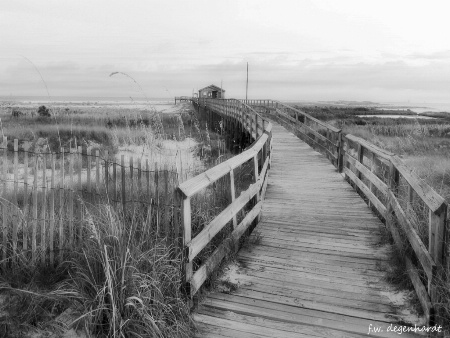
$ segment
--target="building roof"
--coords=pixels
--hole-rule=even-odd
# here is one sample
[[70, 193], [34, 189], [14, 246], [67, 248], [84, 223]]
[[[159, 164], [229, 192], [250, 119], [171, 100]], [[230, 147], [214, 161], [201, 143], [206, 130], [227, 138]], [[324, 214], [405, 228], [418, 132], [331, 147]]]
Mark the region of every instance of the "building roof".
[[212, 89], [220, 91], [225, 92], [225, 90], [217, 86], [213, 85], [210, 85], [208, 86], [198, 90], [200, 91], [211, 88]]

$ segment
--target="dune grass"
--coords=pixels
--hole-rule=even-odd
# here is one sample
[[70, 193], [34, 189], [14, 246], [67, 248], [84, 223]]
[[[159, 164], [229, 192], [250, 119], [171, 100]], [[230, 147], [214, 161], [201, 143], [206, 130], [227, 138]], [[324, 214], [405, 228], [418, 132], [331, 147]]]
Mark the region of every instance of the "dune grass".
[[[154, 212], [145, 212], [146, 208], [138, 208], [124, 216], [104, 200], [88, 207], [84, 219], [85, 240], [64, 256], [64, 261], [55, 267], [30, 262], [22, 257], [18, 257], [19, 262], [13, 273], [4, 273], [0, 278], [0, 287], [6, 297], [0, 306], [4, 314], [0, 319], [0, 326], [10, 337], [23, 337], [33, 334], [35, 338], [53, 334], [61, 335], [70, 328], [78, 330], [80, 336], [107, 337], [191, 337], [193, 328], [188, 306], [181, 289], [183, 272], [182, 256], [178, 245], [179, 241], [167, 240], [155, 230]], [[207, 150], [202, 151], [205, 168], [215, 165], [220, 155], [221, 160], [233, 155], [222, 151], [220, 130], [211, 130], [204, 121], [199, 121], [194, 114], [143, 115], [138, 113], [124, 117], [118, 113], [114, 116], [108, 115], [98, 117], [62, 115], [55, 119], [30, 118], [3, 118], [3, 129], [10, 141], [17, 137], [21, 148], [27, 141], [32, 149], [38, 146], [54, 151], [62, 146], [88, 145], [102, 149], [109, 149], [110, 156], [121, 147], [144, 145], [158, 146], [158, 142], [168, 140], [182, 141], [185, 137], [192, 137]], [[199, 231], [224, 208], [230, 198], [229, 185], [217, 182], [211, 190], [198, 198], [192, 209], [195, 231]], [[215, 249], [213, 243], [199, 258], [198, 265]], [[237, 181], [242, 180], [237, 173]], [[243, 176], [246, 185], [248, 178]], [[164, 229], [165, 223], [158, 226]], [[175, 187], [169, 186], [171, 192]]]
[[[42, 334], [50, 332], [64, 332], [69, 325], [85, 332], [86, 336], [101, 337], [190, 337], [193, 328], [188, 308], [180, 289], [182, 274], [180, 267], [181, 255], [176, 249], [154, 233], [150, 217], [141, 213], [137, 213], [125, 219], [109, 205], [100, 205], [87, 214], [86, 240], [69, 255], [66, 261], [55, 268], [35, 266], [22, 262], [14, 275], [2, 275], [1, 289], [9, 291], [3, 308], [9, 315], [3, 319], [1, 324], [9, 328], [11, 336], [22, 337], [23, 332], [36, 331]], [[63, 314], [70, 314], [65, 322], [60, 319]]]

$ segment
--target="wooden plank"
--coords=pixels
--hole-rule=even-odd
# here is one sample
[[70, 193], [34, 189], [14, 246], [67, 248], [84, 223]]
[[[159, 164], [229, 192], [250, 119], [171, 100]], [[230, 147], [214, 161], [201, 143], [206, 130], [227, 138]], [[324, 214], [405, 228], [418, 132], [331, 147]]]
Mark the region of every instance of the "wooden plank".
[[237, 252], [239, 240], [251, 224], [260, 213], [262, 208], [262, 202], [258, 202], [245, 217], [239, 225], [234, 230], [227, 239], [222, 242], [209, 257], [203, 265], [196, 271], [191, 280], [191, 294], [195, 294], [214, 270], [216, 269], [225, 256], [232, 252]]
[[253, 184], [232, 203], [227, 207], [206, 226], [204, 228], [196, 237], [186, 244], [188, 251], [189, 261], [192, 261], [196, 256], [210, 241], [232, 218], [235, 215], [256, 195], [260, 187], [259, 182]]
[[391, 160], [391, 158], [394, 154], [376, 146], [367, 141], [363, 139], [350, 134], [348, 134], [344, 136], [346, 139], [356, 143], [356, 144], [360, 144], [365, 148], [371, 152], [374, 153], [380, 157], [387, 160]]
[[[388, 326], [385, 321], [368, 320], [363, 318], [347, 316], [309, 309], [304, 307], [300, 307], [288, 306], [263, 300], [251, 299], [234, 295], [214, 293], [202, 306], [203, 310], [215, 309], [232, 311], [236, 313], [245, 313], [256, 317], [277, 319], [281, 322], [303, 323], [313, 326], [331, 329], [340, 330], [346, 333], [355, 332], [367, 334], [368, 328], [371, 323], [374, 326]], [[382, 337], [392, 337], [390, 332], [374, 336]], [[323, 337], [329, 337], [324, 333]]]
[[356, 175], [351, 171], [347, 168], [345, 167], [344, 166], [343, 171], [357, 186], [372, 203], [380, 213], [383, 217], [386, 213], [386, 208], [370, 190], [360, 179], [358, 179]]
[[[284, 125], [284, 126], [292, 129], [296, 131], [296, 135], [309, 144], [314, 145], [312, 146], [317, 146], [323, 151], [324, 151], [328, 159], [335, 161], [338, 159], [337, 150], [337, 145], [336, 148], [336, 154], [332, 152], [326, 147], [318, 142], [313, 138], [312, 138], [301, 130], [297, 129], [300, 128], [306, 128], [303, 123], [298, 125], [293, 125], [295, 126], [289, 125], [290, 126]], [[279, 113], [277, 110], [277, 114], [281, 116], [285, 116], [286, 115]]]
[[47, 153], [43, 152], [42, 155], [42, 194], [41, 217], [41, 261], [43, 265], [46, 259], [47, 253], [47, 245], [46, 241], [47, 237], [47, 223], [46, 219], [47, 211]]
[[78, 208], [77, 212], [78, 216], [78, 220], [77, 224], [78, 230], [76, 233], [77, 239], [77, 243], [81, 243], [83, 235], [83, 200], [82, 177], [82, 163], [83, 159], [82, 154], [82, 146], [78, 146], [77, 151], [78, 171], [77, 169], [78, 176], [77, 189], [77, 193], [78, 195], [76, 199]]
[[[233, 168], [230, 172], [230, 191], [232, 204], [235, 201], [236, 197], [235, 188], [235, 184], [234, 171]], [[234, 230], [237, 226], [237, 217], [235, 214], [233, 217], [233, 228]]]
[[236, 168], [243, 164], [255, 156], [262, 148], [268, 138], [268, 134], [263, 134], [251, 148], [236, 156], [210, 169], [203, 173], [198, 175], [193, 178], [182, 183], [179, 187], [183, 194], [188, 197], [193, 195], [229, 173], [231, 170]]
[[106, 201], [110, 202], [111, 198], [110, 193], [110, 179], [109, 166], [110, 168], [109, 154], [108, 150], [105, 150], [104, 153], [103, 166], [104, 164], [104, 183], [106, 194]]
[[23, 232], [22, 230], [23, 238], [22, 242], [23, 244], [23, 250], [25, 253], [28, 249], [28, 201], [28, 173], [29, 175], [28, 168], [29, 165], [28, 160], [29, 146], [27, 146], [24, 150], [24, 177], [23, 175], [24, 183], [24, 191], [23, 212], [24, 216], [22, 222], [22, 226]]
[[150, 186], [150, 173], [149, 160], [147, 157], [146, 162], [146, 167], [145, 171], [146, 179], [146, 196], [149, 200], [151, 195]]
[[382, 181], [372, 172], [361, 163], [359, 162], [348, 154], [345, 154], [345, 160], [349, 162], [352, 165], [369, 180], [371, 184], [375, 185], [376, 188], [385, 195], [387, 194], [388, 186]]
[[[14, 174], [14, 188], [13, 203], [16, 209], [18, 207], [18, 150], [19, 152], [18, 143], [18, 139], [14, 139], [14, 168], [13, 166]], [[15, 259], [17, 251], [18, 239], [18, 232], [19, 214], [17, 213], [17, 209], [14, 210], [14, 215], [12, 215], [13, 219], [12, 240], [12, 250], [13, 264], [15, 263]]]
[[132, 156], [130, 156], [129, 159], [129, 175], [130, 180], [128, 184], [129, 188], [130, 186], [130, 191], [129, 196], [131, 205], [134, 211], [135, 205], [135, 192], [134, 173], [134, 160]]
[[123, 217], [126, 217], [126, 203], [127, 205], [126, 196], [126, 176], [125, 159], [124, 155], [121, 155], [121, 193], [122, 205]]
[[87, 192], [89, 200], [92, 200], [92, 193], [91, 178], [92, 160], [91, 147], [87, 147], [86, 151], [87, 161], [87, 166], [86, 170], [87, 178], [86, 185], [87, 183]]
[[286, 108], [294, 112], [296, 112], [309, 119], [330, 130], [336, 133], [340, 132], [341, 130], [331, 125], [319, 120], [304, 112], [300, 110], [293, 108], [293, 107], [278, 101], [274, 101], [277, 103], [277, 106]]
[[113, 191], [112, 196], [113, 200], [113, 204], [116, 208], [116, 211], [119, 205], [118, 200], [117, 181], [117, 161], [118, 160], [114, 159], [112, 165], [113, 174], [112, 175], [112, 187]]
[[37, 244], [36, 246], [37, 238], [36, 240], [37, 235], [38, 217], [38, 157], [36, 153], [34, 155], [34, 169], [33, 192], [33, 203], [32, 207], [33, 209], [32, 232], [31, 244], [32, 254], [32, 263], [36, 262]]
[[398, 201], [391, 191], [388, 191], [388, 197], [389, 203], [396, 215], [400, 225], [402, 228], [404, 233], [408, 239], [410, 244], [417, 256], [429, 280], [432, 280], [435, 273], [436, 265], [433, 259], [414, 228], [406, 216]]
[[101, 186], [100, 175], [100, 154], [98, 148], [95, 152], [95, 156], [96, 164], [95, 163], [96, 169], [96, 180], [95, 178], [96, 184], [96, 195], [95, 200], [99, 202], [100, 202], [100, 190]]
[[[1, 203], [2, 211], [2, 222], [3, 232], [2, 244], [3, 242], [2, 249], [2, 264], [4, 269], [6, 269], [7, 260], [8, 232], [8, 220], [7, 203]], [[2, 194], [3, 200], [6, 200], [7, 196], [7, 176], [8, 170], [7, 143], [7, 139], [4, 135], [2, 145], [3, 152], [2, 165], [2, 179], [3, 183]]]
[[43, 152], [42, 155], [42, 188], [41, 221], [41, 263], [44, 264], [46, 259], [47, 253], [47, 223], [46, 219], [47, 209], [47, 153]]
[[73, 248], [74, 234], [74, 219], [73, 214], [74, 208], [74, 149], [70, 147], [69, 152], [69, 185], [68, 208], [68, 212], [69, 234], [69, 240], [68, 240], [70, 249], [71, 248]]
[[427, 325], [433, 325], [434, 321], [434, 308], [432, 304], [427, 291], [420, 278], [417, 270], [407, 256], [404, 257], [406, 264], [406, 268], [415, 290], [424, 312], [427, 323]]
[[[312, 128], [305, 123], [302, 123], [297, 120], [286, 113], [281, 111], [282, 110], [277, 110], [277, 113], [281, 115], [289, 120], [295, 124], [295, 127], [304, 129], [304, 133], [311, 132], [314, 136], [314, 137], [324, 142], [329, 145], [333, 146], [337, 146], [337, 143], [332, 142], [331, 140], [321, 134], [316, 130]], [[313, 139], [312, 139], [316, 144], [318, 140]]]
[[[258, 184], [259, 178], [258, 157], [258, 153], [257, 155], [256, 153], [253, 159], [254, 167], [253, 173], [254, 179], [254, 183], [257, 184]], [[259, 188], [256, 194], [256, 202], [258, 203], [260, 200], [260, 193]], [[262, 185], [261, 183], [263, 182], [259, 182], [259, 187], [260, 189]]]
[[137, 201], [139, 201], [142, 197], [141, 198], [142, 194], [142, 163], [141, 158], [138, 158], [137, 161]]
[[63, 259], [64, 240], [64, 216], [63, 218], [64, 212], [64, 199], [65, 177], [64, 167], [65, 159], [65, 151], [62, 146], [60, 149], [60, 167], [59, 165], [60, 173], [59, 196], [59, 259], [60, 263]]
[[169, 202], [170, 204], [169, 198], [170, 200], [169, 193], [169, 176], [168, 167], [166, 163], [164, 171], [164, 223], [164, 235], [167, 239], [169, 233], [170, 225], [170, 211]]
[[49, 226], [49, 244], [50, 264], [53, 265], [55, 260], [54, 259], [54, 241], [55, 219], [55, 173], [56, 169], [55, 162], [55, 155], [52, 151], [50, 155], [51, 166], [51, 170], [50, 193], [49, 217], [50, 221]]
[[399, 172], [404, 178], [411, 186], [417, 194], [424, 202], [430, 209], [433, 213], [437, 213], [442, 208], [446, 205], [445, 199], [434, 191], [432, 187], [427, 184], [421, 179], [409, 168], [405, 165], [401, 159], [394, 155], [391, 160], [394, 165]]
[[445, 250], [445, 236], [446, 232], [447, 212], [447, 206], [445, 203], [444, 207], [439, 209], [439, 214], [434, 213], [429, 209], [429, 243], [428, 250], [435, 262], [438, 266], [442, 264], [444, 260]]
[[160, 232], [160, 205], [159, 186], [159, 171], [157, 162], [155, 162], [155, 191], [156, 211], [156, 233], [159, 234]]
[[[182, 204], [182, 216], [183, 238], [183, 242], [184, 248], [191, 240], [192, 231], [191, 218], [191, 201], [189, 197], [183, 199]], [[189, 283], [191, 279], [193, 274], [193, 270], [192, 261], [187, 258], [189, 257], [184, 257], [185, 265], [185, 283], [190, 285]], [[189, 295], [192, 296], [192, 295], [189, 289]]]

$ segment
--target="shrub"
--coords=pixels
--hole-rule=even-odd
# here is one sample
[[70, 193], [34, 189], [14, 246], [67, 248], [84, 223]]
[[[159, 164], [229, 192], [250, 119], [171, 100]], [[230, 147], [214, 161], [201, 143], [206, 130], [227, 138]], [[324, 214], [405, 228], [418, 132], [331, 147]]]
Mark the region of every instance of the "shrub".
[[43, 105], [38, 108], [38, 115], [41, 117], [50, 117], [51, 115], [49, 109], [47, 108]]

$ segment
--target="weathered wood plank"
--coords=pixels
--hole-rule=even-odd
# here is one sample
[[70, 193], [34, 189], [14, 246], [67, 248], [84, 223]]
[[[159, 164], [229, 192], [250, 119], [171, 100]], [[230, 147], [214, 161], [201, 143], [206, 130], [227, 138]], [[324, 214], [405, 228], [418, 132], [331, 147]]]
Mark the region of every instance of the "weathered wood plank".
[[406, 268], [409, 276], [416, 292], [416, 294], [421, 304], [425, 314], [428, 323], [432, 323], [434, 320], [434, 309], [431, 303], [431, 301], [427, 291], [425, 287], [420, 279], [417, 269], [413, 265], [409, 258], [405, 256]]
[[405, 165], [401, 159], [396, 156], [392, 156], [391, 160], [395, 167], [398, 171], [405, 179], [411, 186], [417, 194], [425, 203], [430, 209], [434, 213], [438, 212], [441, 208], [445, 206], [445, 199], [434, 191], [432, 188], [421, 179], [409, 168]]
[[211, 255], [207, 260], [194, 274], [191, 281], [191, 294], [195, 294], [203, 284], [208, 277], [217, 267], [225, 256], [232, 251], [237, 251], [238, 246], [238, 242], [241, 237], [261, 211], [262, 206], [262, 202], [259, 202], [246, 216], [231, 234]]
[[260, 183], [258, 182], [253, 184], [231, 204], [227, 207], [217, 216], [193, 239], [186, 245], [189, 253], [189, 261], [192, 261], [196, 256], [225, 225], [255, 196], [260, 188]]
[[386, 208], [370, 190], [353, 172], [348, 169], [349, 168], [344, 167], [343, 170], [344, 172], [357, 186], [372, 203], [380, 213], [383, 217], [386, 213]]
[[411, 223], [406, 216], [398, 201], [391, 191], [389, 191], [388, 194], [389, 203], [392, 207], [395, 214], [404, 233], [408, 239], [410, 244], [417, 256], [429, 280], [432, 280], [435, 273], [436, 265], [433, 259], [425, 246]]
[[[352, 157], [346, 153], [345, 158], [346, 162], [347, 161], [352, 165], [360, 172], [381, 192], [386, 196], [387, 192], [388, 186], [382, 181], [371, 171], [362, 164]], [[372, 190], [371, 191], [373, 194]]]
[[368, 150], [373, 153], [374, 153], [380, 157], [389, 161], [394, 154], [376, 146], [363, 139], [350, 134], [348, 134], [344, 136], [346, 139], [361, 145]]

